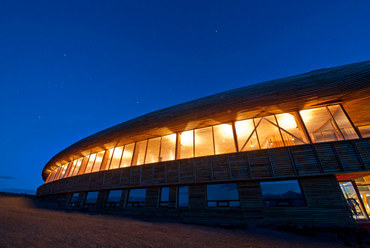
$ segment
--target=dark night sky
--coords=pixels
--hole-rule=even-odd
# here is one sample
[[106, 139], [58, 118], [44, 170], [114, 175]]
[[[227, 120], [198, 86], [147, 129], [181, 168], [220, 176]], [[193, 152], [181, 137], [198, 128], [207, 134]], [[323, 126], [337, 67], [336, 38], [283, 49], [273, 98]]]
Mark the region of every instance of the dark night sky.
[[0, 167], [0, 191], [14, 191], [35, 192], [36, 188], [43, 183], [41, 176], [42, 169], [52, 156], [73, 143], [100, 130], [149, 112], [211, 94], [260, 82], [305, 72], [312, 70], [366, 60], [370, 59], [370, 0], [300, 1], [137, 1], [33, 1], [2, 0], [0, 6], [0, 104], [1, 108], [0, 139], [1, 162]]

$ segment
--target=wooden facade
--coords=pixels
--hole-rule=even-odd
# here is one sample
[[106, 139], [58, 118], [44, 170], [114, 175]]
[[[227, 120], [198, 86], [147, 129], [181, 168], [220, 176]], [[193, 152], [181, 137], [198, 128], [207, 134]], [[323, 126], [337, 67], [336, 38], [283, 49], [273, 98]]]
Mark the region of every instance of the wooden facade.
[[[148, 114], [107, 129], [86, 138], [65, 149], [50, 160], [43, 170], [42, 175], [45, 181], [51, 170], [82, 155], [107, 149], [113, 146], [197, 128], [256, 117], [302, 110], [330, 104], [341, 104], [359, 135], [359, 139], [317, 143], [208, 156], [154, 163], [96, 172], [65, 178], [44, 184], [38, 188], [37, 195], [44, 200], [48, 199], [63, 207], [68, 207], [72, 193], [81, 192], [77, 204], [78, 208], [143, 216], [171, 217], [194, 223], [249, 225], [289, 225], [350, 226], [355, 224], [338, 183], [337, 176], [348, 174], [361, 176], [370, 174], [370, 138], [362, 138], [357, 128], [370, 124], [370, 61], [315, 71], [291, 77], [253, 85], [203, 98]], [[287, 207], [265, 207], [262, 197], [260, 182], [291, 179], [298, 180], [305, 199], [305, 206]], [[240, 205], [236, 208], [209, 208], [206, 203], [207, 186], [212, 183], [237, 183]], [[146, 188], [145, 206], [141, 208], [126, 207], [126, 202], [129, 190], [135, 188]], [[189, 207], [184, 209], [178, 207], [178, 190], [181, 185], [189, 186]], [[107, 205], [107, 194], [114, 189], [122, 189], [121, 202], [113, 207]], [[168, 206], [164, 208], [159, 206], [160, 192], [161, 187], [170, 187]], [[98, 200], [94, 206], [84, 205], [85, 192], [98, 191]]]

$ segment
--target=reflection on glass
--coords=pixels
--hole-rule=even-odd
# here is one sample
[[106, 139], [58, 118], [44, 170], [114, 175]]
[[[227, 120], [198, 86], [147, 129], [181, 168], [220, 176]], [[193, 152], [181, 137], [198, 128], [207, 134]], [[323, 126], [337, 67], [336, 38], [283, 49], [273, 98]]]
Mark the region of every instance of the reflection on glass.
[[71, 201], [70, 199], [69, 205], [73, 207], [76, 206], [77, 206], [80, 195], [80, 193], [73, 193], [71, 197]]
[[143, 141], [137, 142], [136, 145], [134, 154], [133, 159], [132, 165], [139, 165], [144, 164], [145, 155], [147, 143], [147, 140], [145, 140]]
[[131, 189], [129, 190], [129, 194], [127, 202], [127, 207], [143, 207], [145, 203], [145, 201], [146, 189], [144, 188], [142, 189]]
[[181, 208], [185, 208], [189, 206], [189, 186], [179, 186], [178, 191], [179, 195], [178, 196], [178, 207]]
[[131, 165], [132, 155], [133, 157], [133, 152], [135, 145], [135, 143], [133, 143], [125, 145], [123, 154], [120, 167], [122, 168], [125, 167], [129, 167]]
[[176, 134], [171, 134], [169, 135], [163, 136], [161, 141], [161, 145], [160, 160], [158, 161], [165, 161], [174, 160], [175, 158], [176, 140]]
[[285, 180], [287, 181], [282, 181], [262, 182], [260, 183], [264, 204], [267, 207], [275, 207], [298, 206], [305, 206], [305, 202], [298, 182], [297, 180]]
[[85, 173], [90, 173], [92, 169], [96, 156], [96, 154], [91, 154], [89, 158], [89, 160], [86, 167]]
[[253, 119], [248, 119], [250, 120], [244, 120], [235, 122], [235, 126], [236, 130], [238, 145], [240, 151], [246, 151], [260, 149], [258, 141], [256, 132], [254, 132], [255, 127], [254, 124]]
[[336, 105], [332, 106], [328, 106], [328, 108], [330, 111], [335, 120], [335, 121], [339, 128], [341, 133], [344, 137], [346, 139], [356, 139], [359, 137], [358, 136], [352, 126], [342, 109], [339, 105]]
[[105, 151], [100, 151], [102, 152], [98, 152], [96, 155], [95, 163], [94, 163], [93, 167], [92, 172], [96, 172], [100, 170], [100, 168], [104, 155]]
[[195, 132], [195, 157], [214, 155], [213, 136], [212, 131], [212, 127], [205, 127], [207, 128], [196, 129]]
[[366, 217], [364, 213], [364, 210], [361, 205], [357, 194], [352, 184], [352, 182], [348, 181], [349, 182], [344, 182], [340, 183], [340, 186], [343, 194], [347, 202], [347, 204], [351, 211], [352, 215], [354, 219], [366, 219]]
[[314, 143], [320, 142], [333, 141], [341, 140], [342, 139], [341, 135], [334, 122], [327, 108], [325, 107], [318, 108], [305, 110], [300, 111], [301, 116], [308, 132], [311, 138]]
[[260, 118], [256, 118], [255, 120], [257, 132], [258, 137], [261, 148], [261, 149], [265, 149], [277, 147], [283, 147], [284, 145], [280, 133], [279, 128], [276, 126], [277, 124], [275, 119], [274, 116], [265, 116], [267, 117]]
[[169, 187], [162, 187], [161, 190], [160, 203], [159, 205], [163, 207], [164, 206], [168, 206], [169, 200]]
[[218, 154], [231, 153], [236, 152], [236, 150], [232, 126], [231, 124], [222, 124], [213, 127], [215, 144], [215, 153]]
[[215, 184], [207, 185], [207, 206], [210, 207], [238, 207], [240, 206], [238, 190], [237, 185], [236, 183], [229, 183], [225, 184]]
[[109, 193], [107, 201], [110, 202], [120, 202], [122, 195], [122, 190], [113, 190], [109, 191]]
[[92, 192], [88, 192], [86, 196], [85, 201], [84, 203], [87, 204], [95, 204], [97, 200], [98, 196], [98, 192], [94, 191]]
[[178, 148], [178, 157], [179, 159], [190, 158], [194, 156], [193, 153], [193, 143], [194, 145], [193, 136], [193, 130], [189, 130], [191, 131], [186, 131], [182, 132], [179, 136], [178, 143], [179, 141]]
[[159, 158], [160, 145], [161, 139], [160, 137], [156, 138], [150, 139], [148, 141], [148, 145], [145, 160], [145, 164], [158, 162]]
[[119, 168], [120, 163], [123, 150], [123, 146], [119, 146], [121, 147], [115, 147], [113, 153], [112, 160], [111, 158], [111, 163], [109, 169], [115, 169]]

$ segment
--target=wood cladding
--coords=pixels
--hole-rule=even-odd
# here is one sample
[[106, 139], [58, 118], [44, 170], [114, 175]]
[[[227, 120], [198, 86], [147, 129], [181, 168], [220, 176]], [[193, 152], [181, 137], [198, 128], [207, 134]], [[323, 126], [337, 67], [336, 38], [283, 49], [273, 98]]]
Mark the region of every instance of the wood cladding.
[[358, 172], [368, 172], [370, 168], [370, 138], [332, 142], [302, 145], [298, 146], [235, 153], [172, 161], [135, 166], [86, 174], [62, 179], [45, 184], [39, 187], [37, 192], [39, 196], [52, 194], [85, 191], [93, 191], [99, 189], [126, 188], [169, 185], [225, 182], [245, 180], [257, 180], [299, 177], [317, 175], [327, 175]]
[[[69, 162], [90, 152], [95, 152], [118, 145], [127, 144], [132, 142], [186, 130], [202, 127], [265, 115], [272, 113], [276, 114], [312, 108], [320, 105], [341, 102], [356, 127], [369, 124], [370, 102], [370, 61], [369, 61], [326, 69], [318, 70], [286, 78], [266, 82], [224, 92], [150, 113], [107, 129], [87, 137], [65, 149], [51, 159], [44, 168], [42, 175], [45, 181], [49, 171], [64, 163]], [[258, 175], [260, 163], [265, 163], [257, 158], [261, 153], [255, 153], [256, 157], [252, 157], [250, 174]], [[299, 173], [316, 173], [319, 164], [305, 168], [305, 172], [298, 166]], [[293, 155], [296, 159], [300, 160], [300, 154], [306, 151], [295, 150]], [[207, 170], [208, 167], [203, 169], [196, 167], [195, 173], [199, 170]], [[344, 153], [337, 156], [348, 157]]]

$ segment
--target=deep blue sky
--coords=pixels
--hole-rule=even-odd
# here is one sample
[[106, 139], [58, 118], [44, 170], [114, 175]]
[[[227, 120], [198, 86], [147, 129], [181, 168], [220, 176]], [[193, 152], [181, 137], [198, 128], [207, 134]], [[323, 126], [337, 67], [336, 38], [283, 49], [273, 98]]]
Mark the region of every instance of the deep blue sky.
[[0, 135], [0, 191], [35, 191], [43, 182], [41, 176], [42, 169], [52, 156], [73, 143], [100, 130], [152, 111], [219, 92], [260, 82], [305, 72], [316, 69], [366, 60], [370, 59], [370, 1], [365, 0], [301, 1], [156, 1], [32, 1], [2, 0], [0, 6], [0, 104], [1, 108]]

